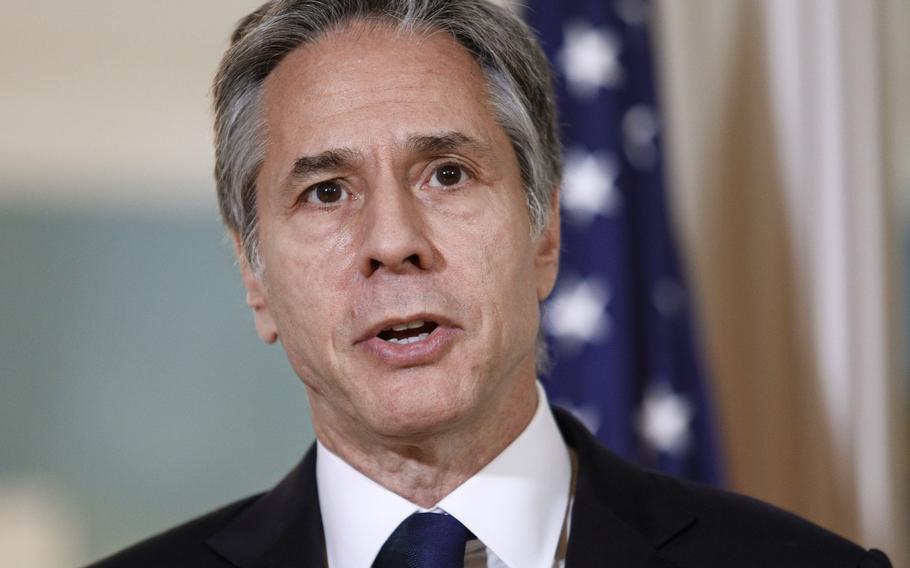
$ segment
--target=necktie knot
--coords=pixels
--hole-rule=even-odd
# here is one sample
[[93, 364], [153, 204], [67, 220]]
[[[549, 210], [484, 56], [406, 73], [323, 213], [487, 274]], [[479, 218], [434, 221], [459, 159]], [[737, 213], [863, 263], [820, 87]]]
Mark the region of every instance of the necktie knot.
[[462, 568], [464, 564], [465, 547], [466, 541], [473, 537], [472, 533], [456, 519], [448, 514], [434, 513], [414, 513], [403, 521], [386, 541], [373, 564], [373, 568]]

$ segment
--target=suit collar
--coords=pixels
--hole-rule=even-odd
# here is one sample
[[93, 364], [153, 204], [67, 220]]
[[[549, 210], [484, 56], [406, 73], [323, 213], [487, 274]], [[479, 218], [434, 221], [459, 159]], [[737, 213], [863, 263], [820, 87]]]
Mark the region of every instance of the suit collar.
[[314, 444], [301, 461], [277, 486], [254, 502], [221, 531], [212, 536], [207, 542], [214, 551], [239, 568], [279, 568], [305, 566], [322, 567], [325, 559], [323, 529], [318, 498], [315, 472], [316, 452]]
[[677, 497], [678, 491], [672, 490], [675, 482], [665, 477], [643, 471], [625, 462], [600, 445], [581, 423], [564, 410], [554, 407], [554, 414], [567, 445], [575, 449], [578, 456], [578, 470], [566, 565], [579, 568], [601, 566], [606, 559], [613, 565], [640, 568], [666, 568], [679, 566], [661, 557], [660, 549], [691, 527], [697, 520]]

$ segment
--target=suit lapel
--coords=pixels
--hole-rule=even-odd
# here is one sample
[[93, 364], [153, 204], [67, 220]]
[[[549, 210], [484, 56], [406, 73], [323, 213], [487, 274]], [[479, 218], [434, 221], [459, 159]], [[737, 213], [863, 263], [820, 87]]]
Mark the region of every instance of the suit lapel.
[[566, 443], [577, 451], [578, 469], [574, 502], [572, 512], [566, 566], [570, 568], [600, 567], [606, 565], [628, 568], [683, 568], [661, 556], [660, 549], [690, 527], [696, 520], [668, 489], [666, 478], [645, 472], [626, 463], [601, 446], [580, 422], [563, 410], [554, 407], [554, 414]]
[[662, 557], [652, 544], [639, 533], [617, 518], [610, 512], [605, 510], [596, 502], [586, 501], [577, 493], [578, 498], [573, 506], [571, 531], [566, 560], [566, 568], [600, 568], [604, 566], [614, 566], [626, 568], [682, 568]]
[[321, 567], [325, 565], [324, 536], [316, 485], [315, 468], [316, 453], [314, 444], [297, 467], [293, 470], [274, 488], [261, 497], [223, 529], [208, 540], [208, 545], [216, 552], [239, 568], [280, 568]]

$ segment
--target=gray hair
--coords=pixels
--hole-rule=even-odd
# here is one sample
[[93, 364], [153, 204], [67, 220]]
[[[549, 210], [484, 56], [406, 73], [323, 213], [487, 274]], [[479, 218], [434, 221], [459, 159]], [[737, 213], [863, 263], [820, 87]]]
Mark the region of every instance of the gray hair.
[[546, 225], [552, 193], [560, 183], [562, 164], [550, 67], [531, 30], [520, 19], [506, 9], [485, 0], [270, 0], [238, 23], [214, 82], [215, 140], [215, 177], [221, 214], [228, 229], [240, 236], [243, 253], [254, 271], [261, 269], [257, 235], [256, 181], [264, 158], [266, 138], [261, 106], [264, 80], [289, 52], [356, 21], [386, 23], [404, 32], [429, 34], [435, 32], [447, 32], [475, 58], [485, 76], [490, 103], [497, 120], [511, 141], [526, 190], [528, 210], [534, 235], [539, 235]]

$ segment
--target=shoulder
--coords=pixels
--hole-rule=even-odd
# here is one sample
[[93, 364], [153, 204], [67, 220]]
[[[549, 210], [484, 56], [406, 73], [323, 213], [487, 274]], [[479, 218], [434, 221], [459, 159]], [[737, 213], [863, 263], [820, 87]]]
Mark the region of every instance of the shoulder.
[[225, 560], [206, 544], [207, 540], [226, 526], [239, 515], [250, 507], [261, 495], [256, 495], [227, 505], [129, 547], [92, 565], [87, 568], [139, 568], [166, 567], [220, 568], [234, 565]]
[[694, 558], [711, 559], [711, 566], [766, 566], [789, 567], [806, 566], [883, 568], [891, 566], [886, 557], [878, 551], [869, 551], [838, 535], [796, 515], [756, 499], [695, 484], [678, 481], [652, 474], [664, 490], [675, 494], [675, 501], [692, 513], [694, 520], [687, 530], [666, 544], [662, 551], [664, 555], [685, 559]]
[[555, 414], [566, 443], [578, 453], [578, 473], [571, 531], [586, 541], [586, 546], [609, 538], [608, 532], [626, 534], [628, 539], [641, 541], [640, 554], [650, 553], [673, 566], [698, 566], [703, 568], [750, 567], [800, 568], [811, 566], [854, 568], [887, 568], [891, 565], [882, 553], [865, 549], [798, 516], [758, 500], [645, 470], [623, 460], [602, 446], [580, 423], [563, 411], [556, 409]]
[[319, 566], [324, 556], [322, 527], [315, 478], [316, 451], [313, 443], [302, 460], [271, 490], [233, 503], [139, 543], [95, 564], [89, 568], [221, 568], [256, 565], [273, 557], [280, 557], [289, 566]]

